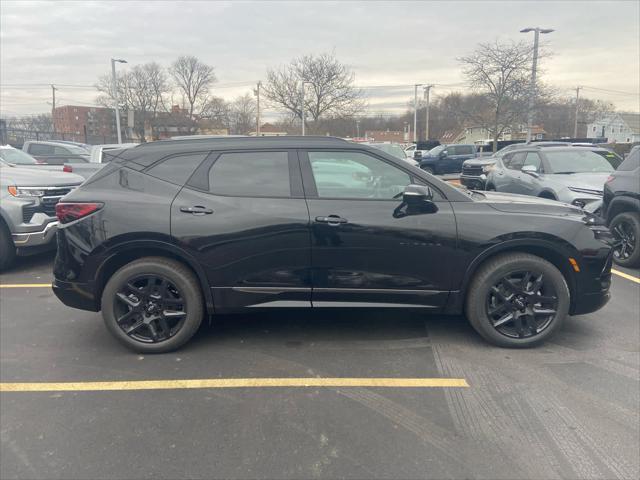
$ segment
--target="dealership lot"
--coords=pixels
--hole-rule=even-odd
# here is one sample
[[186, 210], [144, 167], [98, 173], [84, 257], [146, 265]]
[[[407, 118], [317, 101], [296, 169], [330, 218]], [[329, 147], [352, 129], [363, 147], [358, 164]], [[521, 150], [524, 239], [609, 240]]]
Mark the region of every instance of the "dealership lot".
[[[461, 317], [430, 317], [406, 311], [300, 311], [225, 317], [202, 329], [186, 347], [174, 353], [144, 357], [125, 350], [108, 335], [98, 314], [68, 309], [43, 285], [51, 281], [51, 254], [24, 259], [0, 278], [0, 360], [2, 385], [73, 382], [65, 391], [0, 392], [2, 478], [391, 478], [638, 478], [639, 466], [638, 446], [640, 272], [615, 268], [611, 302], [598, 313], [570, 318], [552, 341], [539, 348], [519, 351], [495, 348], [485, 344]], [[125, 391], [87, 391], [90, 382], [117, 382], [158, 380], [153, 390], [136, 390], [136, 384], [116, 384]], [[413, 386], [392, 383], [395, 379], [434, 379], [460, 379], [465, 386]], [[270, 379], [316, 379], [314, 386], [262, 386]], [[188, 389], [175, 380], [215, 379], [217, 388]], [[336, 379], [380, 379], [379, 386], [335, 386]], [[235, 388], [228, 379], [259, 380], [258, 386]]]

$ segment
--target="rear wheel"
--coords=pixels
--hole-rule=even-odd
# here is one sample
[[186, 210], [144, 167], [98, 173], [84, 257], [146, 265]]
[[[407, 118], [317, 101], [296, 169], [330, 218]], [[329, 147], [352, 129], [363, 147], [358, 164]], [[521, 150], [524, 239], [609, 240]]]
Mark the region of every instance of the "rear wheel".
[[8, 229], [4, 224], [3, 221], [0, 221], [0, 271], [7, 269], [13, 262], [15, 258], [16, 254], [16, 249]]
[[551, 263], [539, 257], [523, 253], [508, 253], [488, 261], [477, 273], [472, 281], [466, 301], [466, 313], [471, 324], [480, 335], [494, 345], [515, 348], [530, 347], [541, 343], [558, 329], [568, 314], [570, 302], [570, 293], [562, 273]]
[[432, 175], [436, 174], [435, 173], [433, 168], [431, 167], [423, 167], [422, 169], [426, 172]]
[[626, 212], [616, 215], [610, 224], [609, 228], [618, 242], [613, 252], [613, 259], [619, 265], [626, 267], [635, 267], [640, 265], [640, 215], [632, 212]]
[[119, 341], [132, 350], [142, 353], [162, 353], [176, 349], [184, 344], [194, 335], [201, 323], [204, 311], [199, 282], [191, 270], [175, 260], [159, 257], [146, 257], [128, 264], [117, 271], [109, 280], [102, 294], [102, 313], [106, 327]]

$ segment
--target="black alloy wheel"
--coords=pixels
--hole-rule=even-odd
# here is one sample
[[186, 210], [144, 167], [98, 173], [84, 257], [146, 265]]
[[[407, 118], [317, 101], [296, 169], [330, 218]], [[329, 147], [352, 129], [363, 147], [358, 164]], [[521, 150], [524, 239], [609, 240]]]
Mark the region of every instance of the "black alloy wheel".
[[486, 302], [487, 313], [492, 326], [501, 334], [511, 338], [528, 338], [539, 334], [549, 326], [556, 316], [558, 299], [552, 283], [545, 280], [544, 273], [537, 271], [524, 271], [511, 273], [501, 278], [493, 284], [487, 295]]
[[637, 239], [634, 225], [627, 219], [620, 219], [612, 229], [612, 233], [613, 233], [618, 242], [614, 249], [613, 253], [616, 260], [624, 262], [631, 258], [635, 252]]
[[155, 343], [167, 340], [175, 335], [182, 327], [187, 315], [186, 304], [180, 291], [167, 279], [158, 275], [140, 275], [129, 280], [119, 289], [114, 298], [114, 311], [116, 315], [116, 322], [125, 334], [137, 341], [145, 343]]

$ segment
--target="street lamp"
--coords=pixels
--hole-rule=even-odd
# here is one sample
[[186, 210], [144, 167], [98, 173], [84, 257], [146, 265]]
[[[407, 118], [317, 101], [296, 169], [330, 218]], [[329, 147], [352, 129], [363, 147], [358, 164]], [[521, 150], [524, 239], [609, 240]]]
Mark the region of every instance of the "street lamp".
[[527, 142], [531, 141], [532, 132], [533, 116], [534, 103], [536, 92], [536, 84], [537, 62], [538, 56], [539, 34], [547, 34], [553, 32], [553, 29], [545, 29], [538, 27], [533, 28], [531, 27], [520, 30], [520, 33], [528, 33], [532, 31], [535, 32], [534, 39], [534, 43], [533, 56], [530, 92], [528, 111], [528, 118], [527, 122], [528, 126], [527, 131]]
[[112, 78], [112, 86], [115, 104], [116, 123], [117, 133], [117, 138], [118, 144], [122, 144], [121, 133], [120, 121], [119, 110], [119, 104], [117, 88], [116, 72], [115, 67], [115, 63], [127, 63], [127, 61], [123, 59], [117, 59], [111, 58]]
[[305, 87], [304, 89], [305, 84], [312, 84], [313, 86], [313, 82], [309, 81], [304, 81], [304, 79], [301, 83], [301, 104], [302, 126], [302, 136], [305, 136]]

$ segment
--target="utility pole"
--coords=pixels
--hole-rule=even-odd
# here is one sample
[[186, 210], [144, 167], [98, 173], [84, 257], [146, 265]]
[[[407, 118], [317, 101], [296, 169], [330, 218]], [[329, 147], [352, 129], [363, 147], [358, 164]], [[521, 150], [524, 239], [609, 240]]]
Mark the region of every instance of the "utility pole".
[[420, 84], [415, 84], [414, 87], [414, 122], [413, 135], [413, 139], [414, 143], [417, 142], [417, 117], [418, 103], [418, 99], [417, 95], [418, 87], [422, 85]]
[[527, 143], [531, 141], [533, 122], [533, 112], [535, 103], [536, 89], [537, 61], [538, 59], [539, 33], [545, 34], [553, 32], [553, 29], [543, 29], [539, 27], [533, 28], [526, 28], [520, 31], [522, 33], [534, 32], [534, 39], [533, 56], [531, 80], [530, 92], [528, 109], [527, 130]]
[[356, 138], [359, 138], [360, 136], [360, 132], [359, 128], [360, 122], [359, 120], [356, 120], [356, 128], [357, 132], [356, 134]]
[[116, 75], [115, 64], [116, 62], [121, 63], [127, 63], [126, 60], [121, 59], [117, 59], [111, 58], [112, 76], [112, 88], [115, 105], [116, 124], [117, 134], [117, 140], [118, 144], [122, 143], [120, 122], [119, 107], [119, 103], [118, 96]]
[[255, 93], [257, 98], [257, 106], [256, 127], [256, 136], [260, 136], [260, 126], [261, 122], [260, 117], [260, 93], [261, 81], [258, 81], [257, 86]]
[[576, 89], [576, 99], [575, 110], [574, 129], [573, 138], [576, 139], [578, 134], [578, 125], [579, 103], [579, 95], [580, 89], [583, 87], [577, 86]]
[[53, 84], [51, 84], [52, 92], [52, 117], [53, 131], [54, 135], [56, 133], [55, 118], [55, 112], [56, 106], [55, 93], [57, 89]]
[[305, 101], [304, 103], [305, 97], [305, 91], [304, 84], [305, 84], [304, 80], [302, 81], [301, 82], [301, 111], [302, 123], [301, 127], [302, 131], [302, 136], [305, 136]]
[[428, 85], [424, 87], [424, 98], [426, 103], [425, 126], [425, 141], [429, 141], [429, 119], [430, 97], [430, 89], [434, 86], [432, 85]]

